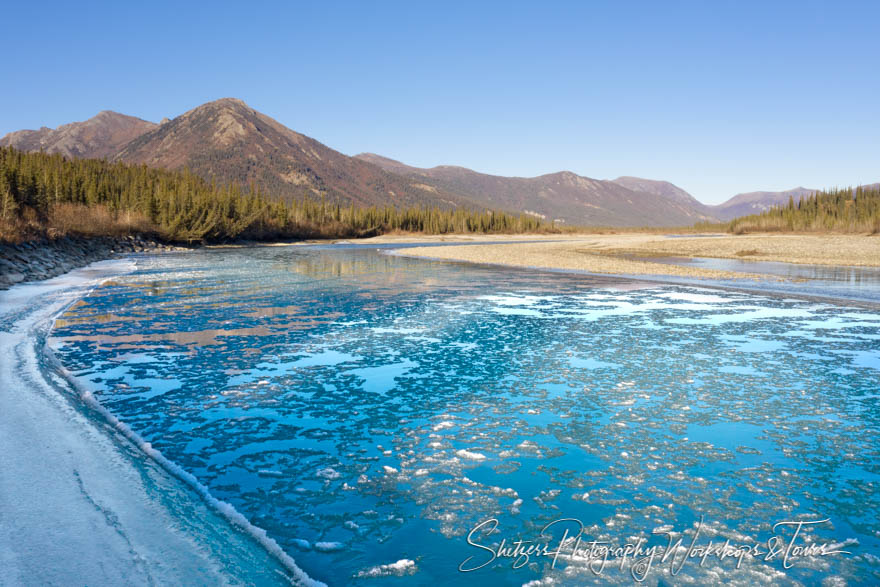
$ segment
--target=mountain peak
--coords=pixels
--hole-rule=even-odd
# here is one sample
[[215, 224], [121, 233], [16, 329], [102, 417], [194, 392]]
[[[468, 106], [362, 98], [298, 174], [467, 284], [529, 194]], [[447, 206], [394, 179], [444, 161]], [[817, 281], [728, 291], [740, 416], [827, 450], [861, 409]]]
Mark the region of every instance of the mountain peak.
[[155, 127], [154, 123], [108, 110], [103, 110], [88, 120], [61, 125], [55, 129], [42, 127], [38, 130], [24, 130], [11, 133], [0, 139], [0, 146], [11, 146], [24, 151], [36, 151], [43, 150], [48, 153], [60, 153], [68, 157], [101, 158], [111, 157], [125, 144]]
[[225, 97], [205, 103], [191, 110], [190, 112], [198, 110], [209, 109], [220, 109], [241, 110], [254, 111], [251, 107], [242, 100], [234, 97]]
[[108, 118], [129, 118], [128, 116], [111, 110], [102, 110], [95, 116], [91, 119]]
[[224, 97], [207, 103], [204, 105], [217, 104], [223, 104], [236, 105], [240, 106], [249, 107], [244, 101], [238, 98], [232, 97]]
[[237, 98], [227, 97], [207, 102], [193, 108], [179, 116], [171, 120], [172, 123], [189, 119], [194, 117], [207, 116], [215, 116], [224, 114], [235, 117], [244, 117], [248, 118], [261, 115], [243, 101]]
[[326, 196], [329, 201], [367, 205], [411, 205], [422, 204], [442, 207], [470, 203], [458, 195], [438, 190], [430, 191], [414, 182], [388, 172], [365, 157], [359, 158], [348, 157], [311, 138], [291, 130], [272, 118], [255, 110], [238, 98], [221, 98], [196, 107], [143, 135], [123, 147], [114, 158], [119, 161], [173, 169], [188, 168], [197, 175], [223, 183], [258, 184], [261, 189], [281, 198], [320, 197]]

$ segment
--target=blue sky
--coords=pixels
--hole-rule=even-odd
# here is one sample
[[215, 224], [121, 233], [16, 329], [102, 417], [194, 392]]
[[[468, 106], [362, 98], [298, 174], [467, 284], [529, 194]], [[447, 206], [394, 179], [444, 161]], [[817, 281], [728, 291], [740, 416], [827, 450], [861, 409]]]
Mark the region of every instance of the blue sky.
[[565, 169], [603, 180], [626, 174], [671, 181], [707, 203], [721, 202], [737, 192], [786, 189], [800, 185], [816, 188], [880, 181], [880, 2], [547, 2], [376, 2], [100, 3], [12, 3], [4, 7], [4, 57], [0, 75], [0, 133], [83, 120], [106, 108], [156, 121], [220, 97], [235, 96], [290, 127], [349, 155], [369, 150], [418, 166], [455, 164], [494, 174], [531, 176]]

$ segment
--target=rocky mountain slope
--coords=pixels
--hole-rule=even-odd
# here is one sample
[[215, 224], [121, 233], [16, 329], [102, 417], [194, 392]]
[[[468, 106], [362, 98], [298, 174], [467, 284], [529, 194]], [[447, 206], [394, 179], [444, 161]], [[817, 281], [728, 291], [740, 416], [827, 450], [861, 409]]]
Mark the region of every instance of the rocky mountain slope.
[[362, 205], [422, 205], [447, 207], [471, 203], [457, 194], [419, 185], [367, 162], [346, 156], [311, 138], [294, 131], [236, 99], [226, 98], [202, 105], [179, 116], [134, 139], [115, 155], [115, 160], [171, 169], [189, 168], [195, 174], [224, 183], [236, 182], [244, 186], [254, 183], [263, 191], [283, 198], [325, 195], [329, 201]]
[[[530, 178], [493, 176], [476, 172], [462, 167], [440, 166], [427, 169], [412, 167], [391, 159], [370, 153], [355, 156], [433, 188], [453, 191], [489, 207], [527, 211], [545, 218], [576, 225], [609, 226], [638, 226], [653, 225], [662, 226], [689, 225], [699, 221], [711, 219], [704, 206], [672, 184], [634, 178], [606, 181], [585, 177], [566, 171]], [[641, 184], [651, 187], [649, 192]]]
[[700, 202], [685, 190], [667, 181], [653, 180], [628, 176], [623, 176], [612, 181], [631, 190], [654, 194], [677, 203], [685, 208], [693, 210], [698, 215], [708, 219], [715, 216], [714, 212], [711, 207]]
[[738, 194], [721, 204], [709, 207], [717, 217], [725, 221], [741, 216], [757, 214], [769, 209], [774, 206], [787, 204], [790, 196], [796, 202], [801, 198], [812, 194], [817, 190], [798, 187], [790, 190], [775, 192], [762, 191]]
[[35, 151], [44, 150], [48, 153], [60, 153], [69, 157], [94, 158], [109, 158], [115, 155], [125, 144], [157, 127], [155, 123], [110, 111], [104, 111], [85, 121], [66, 124], [54, 129], [43, 127], [38, 130], [22, 130], [9, 133], [0, 140], [0, 146], [10, 146], [23, 151]]
[[86, 121], [49, 128], [11, 132], [0, 140], [0, 146], [11, 146], [22, 150], [56, 152], [72, 157], [99, 158], [172, 169], [188, 168], [194, 173], [222, 184], [256, 185], [264, 192], [284, 199], [325, 196], [329, 201], [345, 204], [487, 208], [526, 213], [567, 224], [601, 226], [681, 226], [703, 221], [725, 220], [762, 211], [815, 191], [801, 187], [781, 192], [740, 193], [721, 205], [704, 205], [682, 189], [668, 182], [625, 176], [611, 181], [595, 179], [564, 171], [531, 178], [494, 176], [455, 166], [419, 168], [368, 152], [351, 158], [289, 128], [234, 98], [224, 98], [199, 106], [171, 120], [158, 124], [106, 110]]

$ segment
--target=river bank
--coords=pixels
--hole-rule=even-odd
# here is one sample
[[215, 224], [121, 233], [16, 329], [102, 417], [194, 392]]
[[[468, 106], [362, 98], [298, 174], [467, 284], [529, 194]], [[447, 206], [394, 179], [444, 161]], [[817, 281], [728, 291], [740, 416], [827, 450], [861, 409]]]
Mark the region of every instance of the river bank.
[[65, 237], [53, 240], [47, 239], [25, 242], [18, 244], [0, 243], [0, 290], [4, 290], [18, 283], [45, 280], [61, 275], [94, 262], [112, 258], [120, 254], [157, 250], [174, 250], [178, 247], [135, 236], [121, 237]]
[[[469, 239], [475, 246], [436, 246], [406, 249], [405, 255], [446, 260], [613, 274], [656, 275], [718, 279], [758, 278], [758, 274], [691, 267], [650, 261], [652, 257], [703, 257], [837, 266], [880, 267], [880, 237], [853, 235], [711, 235], [690, 236], [637, 234], [596, 234], [570, 236], [535, 242], [496, 244], [489, 240]], [[379, 237], [364, 242], [386, 242]]]
[[[135, 265], [129, 260], [119, 259], [97, 263], [39, 283], [17, 285], [0, 293], [0, 435], [0, 584], [263, 584], [310, 583], [289, 557], [227, 504], [211, 499], [204, 489], [170, 464], [73, 383], [46, 343], [56, 316], [104, 280], [129, 272]], [[81, 254], [98, 254], [102, 249], [89, 249]]]
[[[754, 279], [763, 277], [758, 269], [754, 273], [687, 266], [652, 261], [651, 257], [713, 258], [854, 267], [880, 267], [880, 237], [856, 235], [769, 234], [741, 235], [713, 234], [687, 235], [663, 235], [633, 232], [616, 234], [441, 234], [393, 234], [344, 241], [359, 244], [425, 243], [431, 247], [408, 247], [405, 255], [446, 260], [624, 275], [653, 275], [718, 279]], [[0, 244], [0, 291], [18, 283], [49, 279], [90, 263], [125, 253], [155, 250], [177, 250], [181, 248], [134, 236], [122, 237], [67, 237], [55, 240], [32, 241], [16, 245]], [[339, 241], [330, 239], [275, 243], [244, 242], [217, 246], [274, 246], [297, 244], [303, 245]], [[466, 243], [473, 246], [436, 246], [445, 243], [456, 245]]]

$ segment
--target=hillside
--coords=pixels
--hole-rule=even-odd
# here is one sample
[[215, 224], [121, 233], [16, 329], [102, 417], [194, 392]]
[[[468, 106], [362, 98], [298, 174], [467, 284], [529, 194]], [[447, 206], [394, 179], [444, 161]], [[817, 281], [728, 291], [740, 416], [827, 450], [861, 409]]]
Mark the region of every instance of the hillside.
[[236, 99], [228, 98], [204, 104], [177, 117], [138, 137], [119, 151], [114, 160], [174, 170], [187, 167], [196, 175], [225, 184], [236, 182], [245, 187], [253, 181], [262, 192], [284, 199], [325, 196], [329, 202], [360, 205], [437, 206], [448, 208], [472, 203], [459, 195], [431, 188], [426, 189], [370, 163], [343, 155], [311, 138], [294, 131]]
[[298, 199], [288, 203], [268, 199], [265, 195], [230, 186], [218, 187], [189, 172], [167, 170], [95, 159], [70, 158], [57, 154], [25, 152], [9, 147], [0, 147], [0, 242], [18, 242], [67, 236], [118, 237], [144, 235], [172, 242], [224, 242], [236, 239], [265, 240], [370, 236], [390, 231], [407, 231], [439, 234], [453, 232], [506, 233], [529, 232], [543, 229], [541, 221], [526, 215], [517, 217], [497, 211], [411, 207], [362, 207], [334, 205], [312, 198]]
[[651, 225], [664, 226], [687, 225], [711, 219], [703, 210], [704, 206], [675, 186], [666, 182], [639, 181], [670, 186], [670, 194], [633, 189], [616, 181], [604, 181], [581, 176], [565, 171], [532, 178], [506, 177], [483, 174], [462, 167], [440, 166], [426, 169], [408, 166], [398, 161], [370, 153], [363, 153], [355, 157], [382, 167], [388, 171], [403, 175], [428, 187], [458, 193], [485, 206], [532, 213], [544, 218], [575, 225], [638, 226]]
[[709, 218], [715, 216], [712, 208], [700, 202], [685, 190], [667, 181], [653, 180], [629, 176], [617, 177], [613, 182], [632, 190], [656, 195], [670, 201], [675, 202], [701, 216]]
[[774, 207], [753, 215], [738, 217], [728, 223], [728, 230], [735, 233], [766, 231], [833, 232], [851, 233], [866, 232], [873, 234], [880, 234], [880, 183], [866, 186], [831, 190], [814, 193], [801, 199], [793, 199], [784, 205]]
[[760, 191], [738, 194], [721, 204], [708, 207], [714, 215], [724, 221], [731, 220], [737, 217], [761, 213], [776, 206], [787, 204], [791, 196], [796, 203], [801, 197], [806, 197], [816, 192], [817, 190], [798, 187], [793, 189], [779, 192]]
[[55, 129], [23, 130], [9, 133], [0, 140], [0, 145], [31, 152], [41, 151], [77, 158], [99, 158], [172, 170], [189, 169], [196, 175], [221, 186], [236, 183], [243, 189], [253, 185], [265, 195], [289, 202], [298, 198], [325, 198], [330, 203], [361, 206], [421, 206], [445, 208], [490, 208], [531, 215], [569, 225], [602, 226], [679, 226], [756, 214], [816, 192], [802, 187], [779, 192], [762, 191], [738, 194], [720, 205], [704, 205], [673, 183], [626, 176], [608, 182], [563, 171], [532, 178], [494, 176], [455, 166], [420, 168], [367, 152], [351, 158], [287, 127], [236, 99], [224, 98], [197, 107], [161, 125], [107, 110], [88, 120], [62, 125]]
[[48, 153], [59, 153], [69, 157], [92, 158], [109, 158], [114, 156], [125, 144], [157, 127], [155, 123], [110, 111], [104, 111], [85, 121], [66, 124], [54, 129], [43, 127], [38, 130], [22, 130], [9, 133], [0, 140], [0, 146], [11, 147], [24, 151], [38, 151], [43, 150]]

